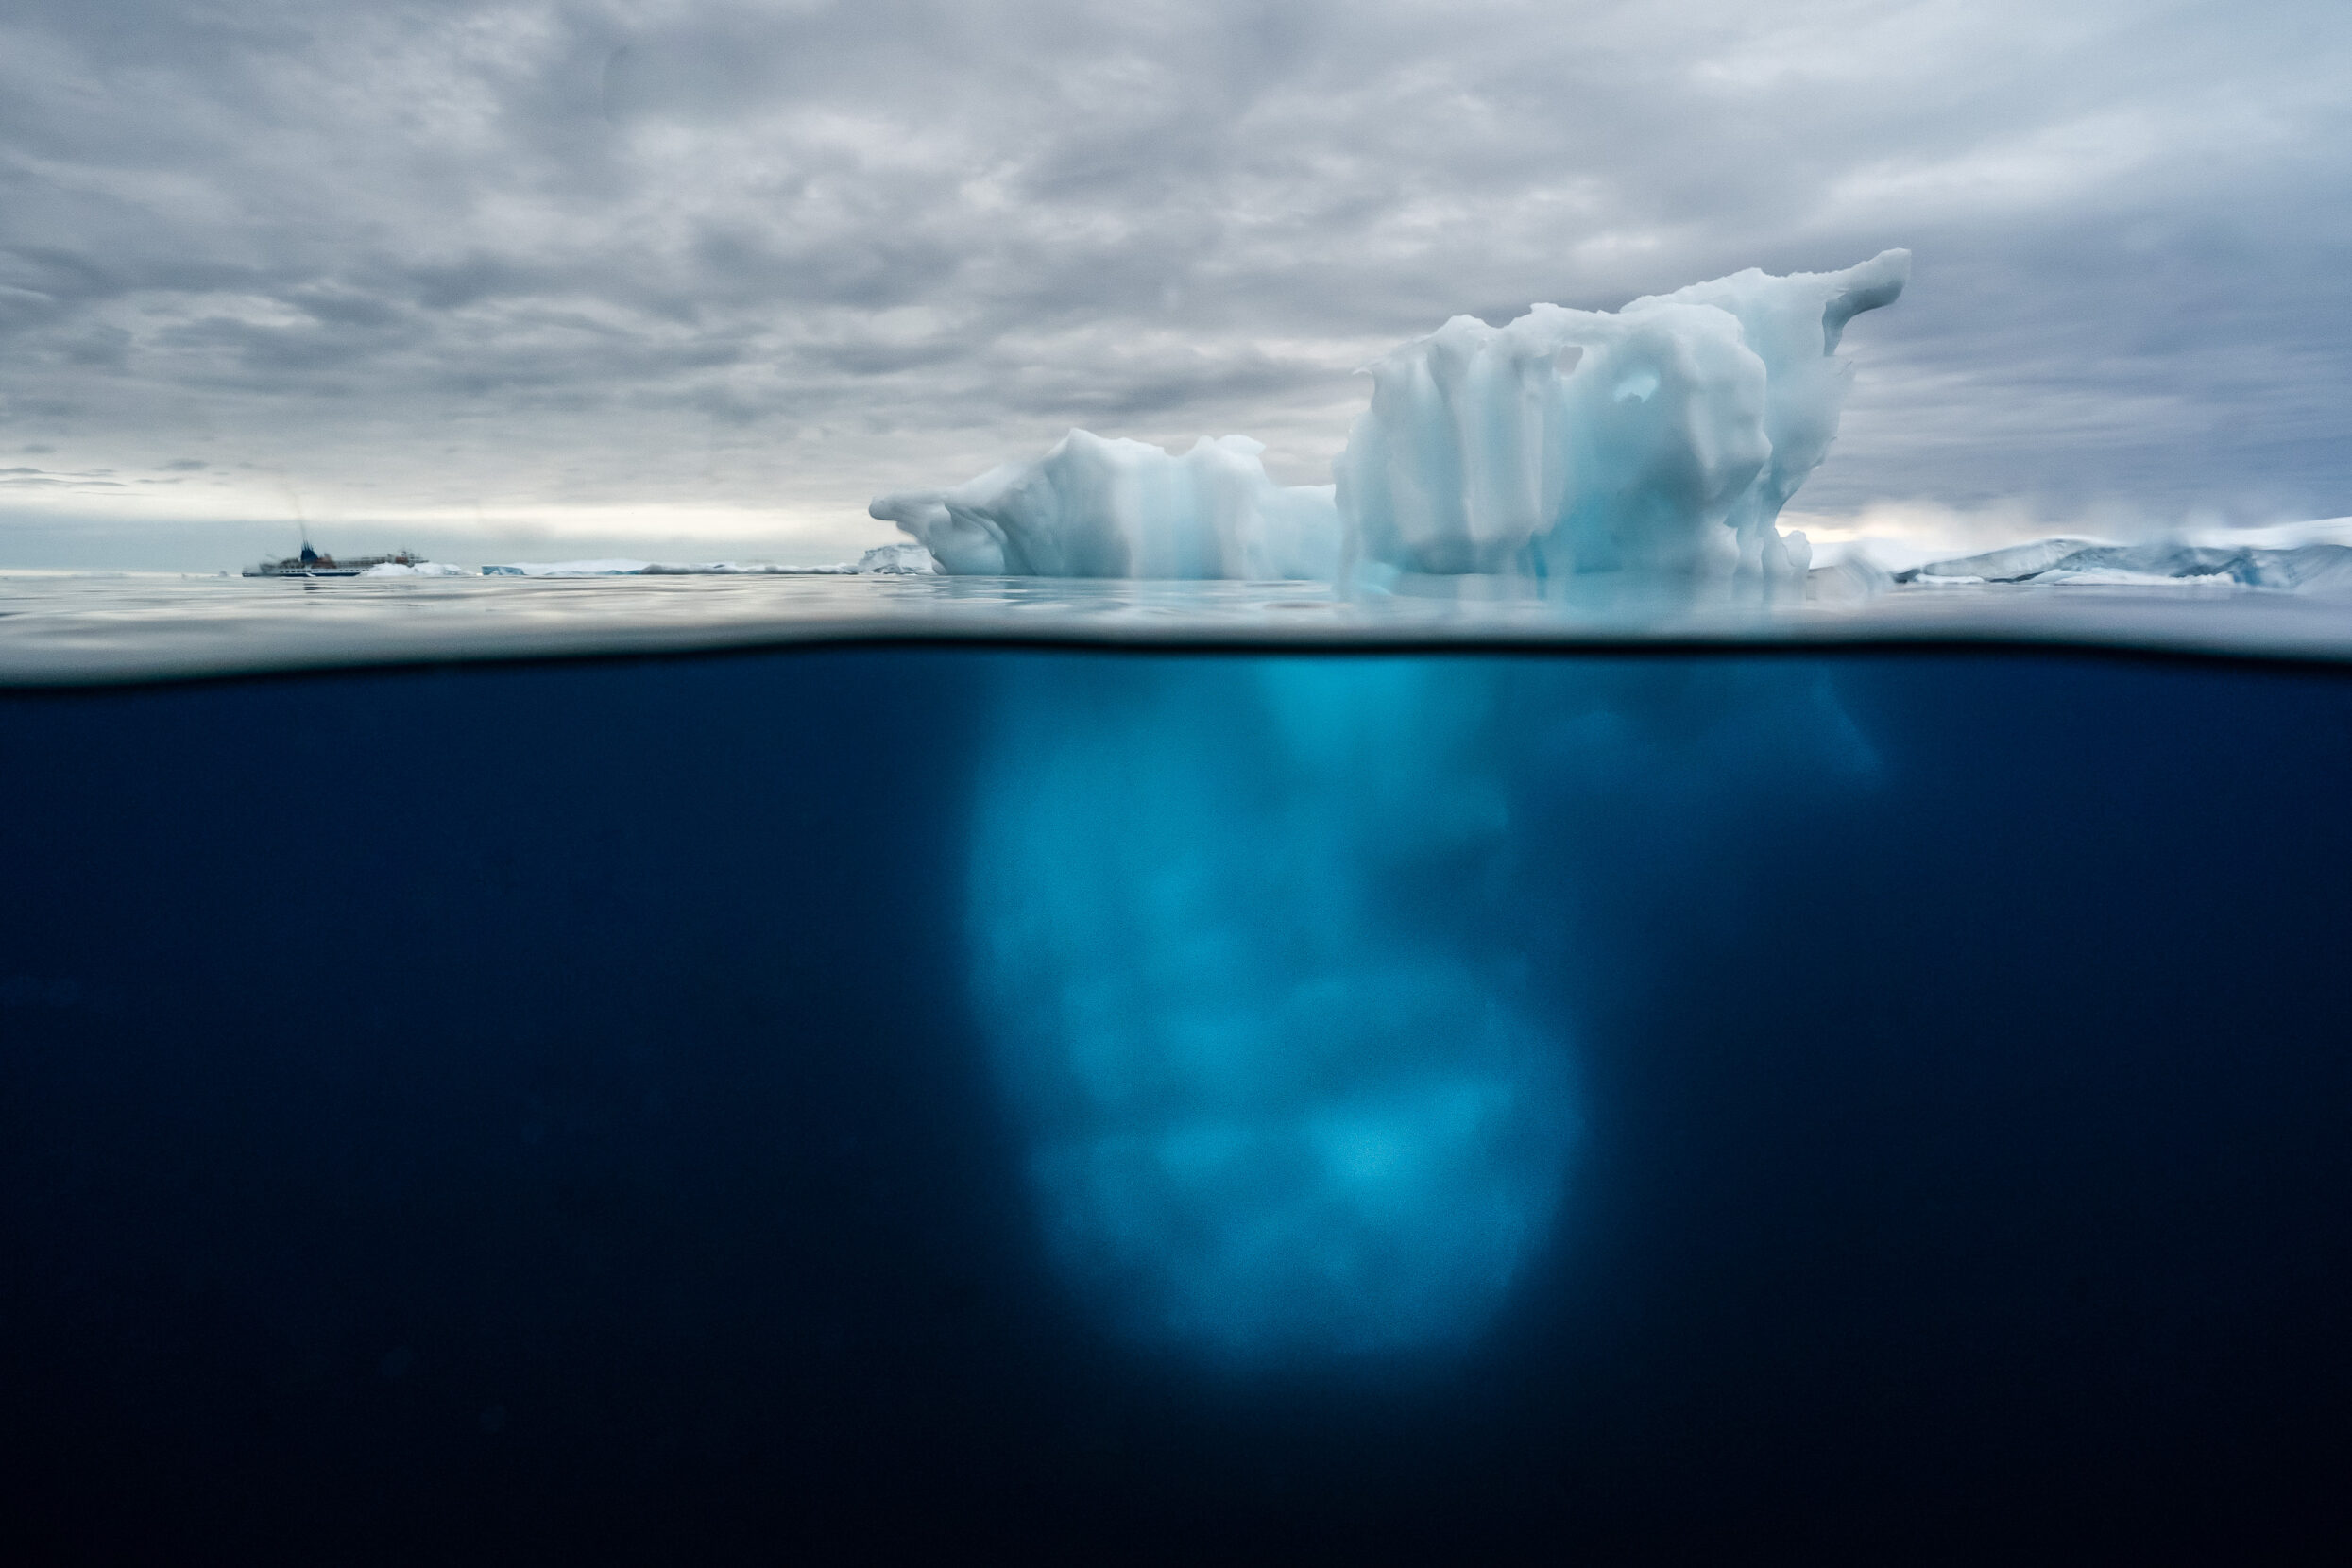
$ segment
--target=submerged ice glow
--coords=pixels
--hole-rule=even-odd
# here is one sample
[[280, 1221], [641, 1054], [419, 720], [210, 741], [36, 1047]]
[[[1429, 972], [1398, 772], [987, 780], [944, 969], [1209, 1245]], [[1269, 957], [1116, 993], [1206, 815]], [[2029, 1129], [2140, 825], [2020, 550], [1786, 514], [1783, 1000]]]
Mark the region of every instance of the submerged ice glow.
[[949, 572], [1089, 577], [1268, 578], [1499, 573], [1542, 578], [1600, 571], [1774, 578], [1802, 575], [1811, 554], [1802, 535], [1781, 536], [1778, 516], [1832, 443], [1851, 369], [1835, 352], [1852, 316], [1895, 301], [1908, 278], [1909, 252], [1893, 249], [1842, 272], [1772, 277], [1754, 269], [1600, 313], [1541, 305], [1501, 329], [1464, 315], [1375, 363], [1372, 408], [1355, 423], [1330, 486], [1277, 486], [1263, 470], [1260, 444], [1238, 435], [1201, 443], [1185, 455], [1075, 430], [1037, 461], [1007, 463], [961, 486], [878, 496], [869, 510], [917, 537]]
[[1171, 667], [1118, 680], [1099, 670], [1034, 665], [1007, 700], [1003, 746], [981, 782], [971, 889], [979, 1009], [1032, 1142], [1031, 1170], [1056, 1260], [1130, 1337], [1241, 1359], [1408, 1349], [1456, 1341], [1485, 1320], [1548, 1228], [1575, 1124], [1559, 1045], [1517, 1008], [1474, 921], [1417, 924], [1401, 911], [1418, 885], [1458, 906], [1465, 876], [1473, 902], [1509, 830], [1507, 791], [1477, 682], [1431, 663], [1319, 661]]
[[1250, 1366], [1439, 1350], [1474, 1340], [1553, 1239], [1591, 1125], [1575, 1065], [1646, 960], [1617, 947], [1618, 913], [1652, 886], [1702, 877], [1792, 798], [1833, 809], [1876, 772], [1875, 756], [1819, 673], [1768, 663], [1691, 669], [1631, 661], [1342, 656], [1087, 659], [1039, 654], [1005, 661], [996, 675], [986, 749], [976, 774], [965, 911], [974, 1010], [1019, 1128], [1042, 1231], [1058, 1269], [1101, 1321], [1124, 1338], [1197, 1359]]

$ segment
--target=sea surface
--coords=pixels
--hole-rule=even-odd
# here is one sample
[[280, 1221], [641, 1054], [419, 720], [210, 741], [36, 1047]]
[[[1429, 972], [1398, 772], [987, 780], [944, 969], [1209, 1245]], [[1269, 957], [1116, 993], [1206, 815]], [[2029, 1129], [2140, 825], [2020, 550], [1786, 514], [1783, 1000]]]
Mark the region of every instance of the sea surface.
[[2352, 1537], [2352, 612], [2253, 590], [1921, 589], [1784, 605], [1526, 601], [1501, 590], [1352, 602], [1299, 585], [1052, 585], [907, 577], [296, 583], [16, 576], [0, 597], [0, 1553], [14, 1561], [331, 1563], [844, 1560], [1815, 1560], [2326, 1557]]

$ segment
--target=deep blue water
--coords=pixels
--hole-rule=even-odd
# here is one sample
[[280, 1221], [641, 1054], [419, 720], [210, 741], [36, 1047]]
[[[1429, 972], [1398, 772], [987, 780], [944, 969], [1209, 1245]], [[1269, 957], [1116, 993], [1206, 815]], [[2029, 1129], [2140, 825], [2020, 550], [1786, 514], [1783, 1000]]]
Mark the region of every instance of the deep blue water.
[[1610, 1561], [1803, 1550], [1818, 1560], [1980, 1560], [1995, 1550], [2248, 1558], [2352, 1535], [2352, 677], [2255, 663], [1992, 653], [1320, 657], [937, 649], [540, 662], [0, 696], [0, 1547], [12, 1560], [506, 1562], [605, 1557], [726, 1562], [925, 1547], [1099, 1559], [1530, 1554]]

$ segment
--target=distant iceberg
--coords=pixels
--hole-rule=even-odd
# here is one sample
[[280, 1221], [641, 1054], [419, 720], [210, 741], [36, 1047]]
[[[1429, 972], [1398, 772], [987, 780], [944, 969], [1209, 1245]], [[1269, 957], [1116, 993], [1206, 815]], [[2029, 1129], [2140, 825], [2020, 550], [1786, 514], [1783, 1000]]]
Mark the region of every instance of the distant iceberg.
[[878, 496], [869, 511], [919, 539], [948, 573], [1133, 578], [1360, 578], [1373, 585], [1402, 574], [1502, 573], [1537, 579], [1617, 570], [1683, 577], [1802, 578], [1811, 555], [1802, 534], [1780, 535], [1779, 514], [1833, 441], [1851, 369], [1835, 352], [1852, 316], [1895, 301], [1908, 278], [1909, 252], [1892, 249], [1844, 272], [1772, 277], [1753, 269], [1604, 313], [1541, 305], [1501, 329], [1464, 315], [1377, 361], [1371, 409], [1355, 422], [1332, 486], [1276, 486], [1263, 469], [1260, 443], [1230, 435], [1178, 456], [1148, 444], [1073, 431], [1040, 459], [1005, 464], [960, 486]]

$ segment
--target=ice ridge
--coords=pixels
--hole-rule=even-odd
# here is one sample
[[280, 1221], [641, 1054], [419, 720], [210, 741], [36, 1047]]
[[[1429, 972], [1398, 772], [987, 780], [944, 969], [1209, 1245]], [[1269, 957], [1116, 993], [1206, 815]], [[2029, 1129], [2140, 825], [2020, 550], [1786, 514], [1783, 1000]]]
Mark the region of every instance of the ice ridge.
[[1359, 578], [1375, 587], [1401, 574], [1497, 573], [1536, 578], [1607, 571], [1801, 579], [1811, 555], [1803, 535], [1778, 532], [1780, 511], [1830, 450], [1852, 373], [1836, 349], [1852, 316], [1895, 301], [1908, 278], [1909, 252], [1892, 249], [1845, 271], [1774, 277], [1754, 269], [1599, 313], [1542, 304], [1502, 328], [1462, 315], [1375, 362], [1371, 407], [1355, 423], [1330, 486], [1277, 486], [1263, 469], [1261, 443], [1228, 435], [1178, 456], [1145, 443], [1073, 431], [1040, 459], [1004, 464], [960, 486], [878, 496], [869, 510], [922, 541], [946, 572], [1109, 577]]
[[1942, 584], [2213, 583], [2277, 590], [2352, 593], [2352, 547], [2317, 541], [2286, 548], [2197, 545], [2168, 540], [2118, 546], [2062, 537], [2014, 546], [1971, 556], [1929, 563], [1893, 574], [1896, 582], [1931, 586]]
[[[668, 563], [628, 558], [607, 558], [545, 562], [517, 562], [480, 567], [479, 575], [500, 577], [556, 577], [754, 575], [772, 576], [910, 575], [933, 573], [938, 568], [921, 545], [904, 541], [895, 541], [866, 550], [856, 563], [810, 566], [742, 564], [732, 562]], [[429, 563], [420, 568], [377, 568], [362, 575], [475, 575], [471, 570]]]

